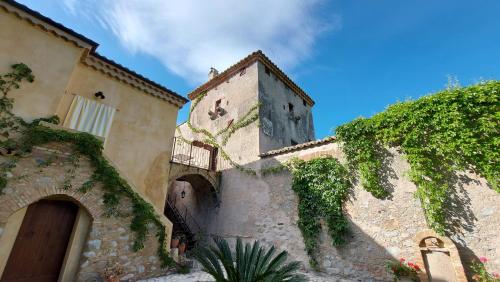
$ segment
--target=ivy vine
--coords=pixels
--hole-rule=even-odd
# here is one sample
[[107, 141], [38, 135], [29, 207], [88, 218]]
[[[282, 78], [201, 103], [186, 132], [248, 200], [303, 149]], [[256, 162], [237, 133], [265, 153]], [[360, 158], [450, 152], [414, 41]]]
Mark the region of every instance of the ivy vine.
[[[258, 111], [260, 104], [255, 105], [241, 118], [235, 123], [221, 130], [214, 135], [207, 130], [202, 128], [198, 128], [192, 125], [191, 118], [192, 113], [201, 101], [208, 94], [205, 92], [197, 96], [197, 97], [193, 102], [193, 104], [188, 114], [187, 123], [186, 121], [187, 126], [192, 132], [203, 135], [203, 142], [217, 148], [223, 159], [229, 162], [235, 168], [247, 174], [254, 176], [258, 173], [256, 170], [243, 166], [233, 161], [229, 154], [224, 150], [223, 145], [225, 145], [233, 134], [240, 129], [248, 126], [258, 120], [259, 116]], [[183, 136], [179, 126], [176, 128], [178, 135], [183, 142], [192, 143]], [[222, 136], [222, 146], [217, 140], [218, 136]]]
[[310, 258], [310, 265], [315, 268], [318, 268], [318, 263], [316, 257], [318, 250], [318, 241], [321, 228], [320, 219], [324, 219], [328, 228], [328, 232], [332, 239], [334, 245], [341, 245], [345, 243], [345, 236], [349, 229], [348, 222], [343, 213], [343, 204], [347, 197], [349, 191], [352, 187], [348, 170], [336, 159], [332, 157], [322, 157], [305, 162], [297, 159], [292, 160], [289, 165], [291, 171], [293, 176], [292, 181], [292, 188], [298, 197], [298, 216], [299, 214], [298, 226], [302, 234], [307, 252]]
[[489, 81], [466, 87], [450, 87], [446, 90], [411, 101], [397, 103], [388, 107], [385, 111], [370, 118], [360, 118], [336, 128], [336, 134], [343, 147], [350, 168], [359, 172], [363, 187], [377, 197], [384, 198], [388, 192], [383, 188], [381, 176], [381, 165], [383, 161], [383, 155], [380, 150], [382, 146], [400, 148], [411, 166], [409, 174], [410, 178], [417, 186], [416, 196], [420, 199], [429, 226], [440, 234], [445, 234], [447, 230], [446, 208], [450, 200], [449, 195], [454, 185], [456, 173], [462, 171], [470, 171], [484, 177], [495, 191], [500, 192], [499, 182], [500, 176], [500, 81]]
[[[13, 99], [7, 97], [7, 93], [14, 88], [19, 88], [19, 84], [24, 80], [32, 82], [34, 77], [29, 68], [23, 64], [12, 65], [13, 71], [5, 75], [0, 76], [0, 91], [4, 94], [0, 99], [0, 124], [2, 129], [0, 141], [0, 149], [13, 153], [8, 162], [0, 164], [0, 190], [7, 185], [6, 171], [15, 167], [15, 160], [31, 152], [33, 147], [51, 142], [62, 142], [71, 144], [77, 155], [83, 155], [88, 157], [94, 169], [92, 177], [77, 190], [83, 193], [90, 191], [97, 181], [101, 183], [104, 191], [103, 202], [108, 216], [117, 215], [117, 208], [123, 196], [129, 198], [133, 207], [133, 216], [130, 227], [135, 233], [135, 237], [132, 250], [137, 251], [144, 247], [144, 242], [148, 233], [148, 225], [153, 224], [157, 229], [156, 235], [159, 244], [157, 252], [163, 267], [171, 266], [175, 263], [169, 256], [165, 248], [167, 245], [165, 227], [152, 205], [145, 201], [119, 174], [103, 155], [103, 146], [102, 142], [89, 133], [77, 133], [41, 126], [39, 122], [44, 121], [57, 124], [59, 120], [57, 117], [39, 119], [28, 123], [12, 114]], [[68, 175], [63, 183], [64, 189], [71, 189], [71, 181], [78, 166], [78, 161], [76, 157], [71, 159], [73, 167], [67, 171]]]

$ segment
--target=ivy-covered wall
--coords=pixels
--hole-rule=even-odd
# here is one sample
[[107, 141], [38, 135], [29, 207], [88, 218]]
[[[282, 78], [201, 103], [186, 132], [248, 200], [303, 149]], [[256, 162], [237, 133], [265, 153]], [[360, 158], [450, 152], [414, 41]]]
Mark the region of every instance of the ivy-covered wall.
[[[179, 126], [175, 136], [182, 136], [188, 140], [196, 140], [213, 145], [215, 140], [223, 148], [224, 152], [236, 163], [246, 163], [254, 161], [258, 159], [259, 151], [259, 146], [258, 142], [259, 138], [258, 118], [258, 71], [257, 62], [246, 68], [243, 74], [238, 73], [221, 84], [205, 93], [196, 99], [191, 103], [190, 120], [190, 125], [187, 121]], [[225, 112], [212, 119], [211, 119], [208, 112], [215, 112], [215, 107], [216, 101], [220, 101], [220, 106]], [[197, 129], [204, 130], [215, 138], [211, 138], [208, 134], [200, 131], [196, 133]], [[218, 155], [222, 155], [221, 149]]]
[[[6, 224], [13, 213], [43, 198], [57, 197], [75, 202], [91, 216], [91, 226], [78, 235], [86, 239], [82, 253], [71, 259], [77, 263], [77, 276], [71, 281], [98, 281], [102, 278], [106, 267], [116, 262], [123, 266], [125, 273], [121, 276], [133, 280], [153, 275], [160, 275], [166, 271], [157, 255], [159, 243], [156, 237], [157, 228], [152, 224], [147, 226], [148, 233], [143, 241], [144, 247], [138, 251], [134, 251], [135, 233], [131, 232], [130, 228], [134, 215], [131, 201], [124, 196], [114, 209], [120, 216], [107, 216], [108, 206], [102, 202], [106, 191], [101, 183], [96, 183], [92, 190], [84, 194], [76, 189], [92, 178], [94, 168], [88, 158], [83, 156], [79, 157], [78, 168], [74, 168], [73, 151], [70, 145], [59, 143], [50, 143], [34, 148], [31, 154], [18, 159], [15, 167], [7, 175], [8, 183], [0, 197], [0, 237], [3, 243], [7, 241], [1, 235], [10, 233]], [[69, 170], [74, 170], [74, 177], [67, 181]], [[0, 163], [6, 163], [8, 159], [0, 156]], [[69, 189], [65, 188], [68, 184], [73, 188]]]
[[[71, 273], [82, 272], [87, 266], [91, 274], [97, 277], [104, 275], [104, 268], [111, 262], [126, 266], [130, 264], [130, 258], [135, 258], [138, 252], [141, 256], [135, 263], [145, 263], [144, 256], [149, 255], [148, 261], [153, 265], [148, 273], [143, 264], [138, 271], [135, 267], [126, 271], [129, 279], [138, 273], [142, 276], [155, 273], [160, 266], [163, 270], [175, 265], [168, 252], [172, 224], [130, 184], [124, 179], [103, 153], [103, 145], [102, 141], [87, 133], [64, 129], [55, 125], [59, 120], [57, 116], [37, 119], [29, 123], [12, 113], [15, 89], [19, 89], [23, 83], [36, 81], [31, 69], [23, 63], [11, 65], [11, 71], [0, 76], [0, 201], [2, 202], [0, 216], [0, 251], [3, 255], [0, 261], [0, 273], [10, 252], [10, 247], [16, 239], [16, 235], [23, 218], [18, 216], [18, 212], [40, 199], [64, 196], [64, 200], [70, 200], [81, 206], [80, 210], [88, 211], [90, 221], [97, 224], [106, 223], [106, 231], [94, 233], [93, 226], [90, 238], [96, 238], [88, 242], [88, 247], [96, 250], [83, 253], [83, 265], [79, 265], [81, 248], [67, 256], [74, 266]], [[96, 255], [103, 241], [111, 237], [113, 251]], [[87, 239], [88, 228], [77, 227], [74, 232], [83, 240]], [[118, 253], [122, 252], [121, 262], [113, 262]], [[71, 243], [71, 250], [76, 250], [75, 244]], [[95, 256], [98, 262], [89, 263]], [[155, 250], [156, 256], [153, 256], [151, 250]], [[14, 217], [17, 223], [11, 224]], [[66, 274], [66, 262], [64, 268]]]
[[[386, 260], [403, 257], [414, 261], [417, 254], [417, 244], [413, 237], [419, 232], [429, 228], [419, 199], [414, 196], [417, 188], [407, 175], [410, 167], [404, 156], [394, 150], [389, 150], [390, 165], [383, 170], [387, 173], [387, 181], [383, 183], [391, 193], [391, 197], [384, 199], [378, 199], [368, 192], [357, 181], [349, 191], [342, 210], [350, 230], [343, 236], [345, 243], [339, 246], [334, 246], [334, 242], [328, 231], [326, 220], [320, 220], [322, 228], [319, 234], [317, 244], [312, 251], [318, 263], [318, 268], [333, 277], [357, 280], [387, 280], [391, 279], [385, 268]], [[292, 258], [303, 262], [307, 269], [312, 269], [308, 263], [310, 258], [305, 249], [304, 238], [299, 227], [299, 198], [293, 190], [293, 175], [287, 171], [254, 177], [235, 170], [223, 171], [221, 187], [221, 201], [215, 222], [210, 232], [227, 238], [243, 237], [248, 240], [258, 239], [290, 252]], [[500, 242], [496, 239], [500, 228], [497, 224], [500, 220], [500, 195], [488, 187], [485, 179], [472, 174], [468, 174], [472, 181], [459, 182], [453, 192], [457, 205], [453, 218], [460, 231], [450, 237], [458, 244], [463, 261], [467, 264], [471, 259], [483, 256], [489, 257], [491, 270], [498, 270], [500, 266]], [[264, 159], [248, 165], [256, 169], [271, 167], [297, 157], [304, 160], [311, 160], [326, 156], [338, 159], [342, 164], [347, 161], [338, 143], [330, 143], [323, 145]]]
[[[307, 162], [293, 158], [310, 150], [300, 150], [284, 159], [282, 155], [273, 161], [242, 158], [252, 152], [249, 147], [231, 154], [231, 158], [241, 160], [234, 170], [223, 170], [220, 217], [212, 227], [211, 234], [227, 237], [263, 238], [251, 234], [261, 232], [274, 223], [271, 219], [259, 224], [262, 218], [283, 214], [283, 210], [268, 211], [269, 194], [267, 189], [282, 186], [278, 183], [267, 185], [265, 178], [283, 174], [282, 179], [291, 179], [288, 191], [280, 191], [285, 195], [294, 190], [297, 210], [286, 216], [300, 230], [310, 266], [315, 269], [325, 269], [339, 261], [338, 251], [351, 243], [357, 223], [350, 224], [346, 200], [359, 192], [363, 199], [371, 196], [374, 207], [388, 207], [391, 211], [373, 210], [359, 228], [363, 234], [365, 227], [376, 221], [378, 230], [367, 230], [366, 239], [375, 243], [381, 251], [374, 256], [351, 257], [347, 260], [352, 264], [352, 273], [336, 273], [344, 275], [373, 275], [385, 279], [384, 261], [406, 253], [410, 258], [415, 255], [416, 242], [410, 242], [415, 234], [429, 228], [441, 235], [449, 236], [459, 243], [464, 263], [467, 267], [474, 256], [493, 255], [496, 260], [494, 267], [498, 266], [498, 255], [490, 252], [494, 235], [488, 231], [483, 231], [476, 214], [483, 214], [487, 224], [494, 224], [499, 218], [491, 217], [498, 202], [499, 136], [500, 83], [495, 81], [486, 81], [467, 87], [451, 86], [443, 91], [412, 101], [398, 103], [371, 118], [360, 118], [336, 128], [337, 140], [333, 148], [328, 149], [327, 157], [320, 157], [314, 152]], [[210, 130], [193, 128], [191, 116], [209, 95], [205, 93], [193, 103], [190, 121], [177, 130], [183, 136], [182, 127], [214, 139]], [[480, 205], [472, 207], [467, 188], [482, 187], [478, 203], [492, 201], [487, 208], [478, 211]], [[323, 225], [336, 249], [323, 248], [320, 234]], [[240, 145], [258, 141], [250, 136], [232, 136]], [[471, 241], [476, 230], [481, 230], [481, 248]], [[274, 244], [276, 238], [289, 238], [283, 234], [273, 234], [269, 238]], [[284, 230], [284, 222], [278, 222], [279, 230]], [[214, 146], [225, 149], [216, 142], [211, 142]], [[378, 249], [368, 244], [367, 250]], [[365, 205], [361, 208], [370, 209], [372, 205]], [[204, 118], [197, 112], [198, 120]], [[396, 220], [392, 223], [384, 223], [388, 220]], [[357, 208], [352, 213], [361, 213]], [[381, 243], [376, 238], [385, 238]], [[320, 253], [327, 249], [325, 256]]]

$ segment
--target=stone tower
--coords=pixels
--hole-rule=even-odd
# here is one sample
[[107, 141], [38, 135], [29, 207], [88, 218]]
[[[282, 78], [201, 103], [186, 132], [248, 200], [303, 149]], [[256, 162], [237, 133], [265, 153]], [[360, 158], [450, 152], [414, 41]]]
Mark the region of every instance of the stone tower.
[[[315, 139], [311, 109], [314, 104], [313, 100], [266, 56], [260, 51], [256, 51], [221, 73], [212, 68], [209, 74], [209, 80], [188, 95], [193, 102], [191, 107], [191, 123], [194, 128], [205, 129], [216, 137], [219, 143], [224, 143], [223, 137], [232, 125], [238, 128], [223, 147], [235, 162], [242, 164], [250, 163], [259, 159], [259, 155], [268, 151], [311, 141]], [[186, 124], [180, 125], [180, 132], [187, 139], [204, 142], [204, 135], [193, 133]], [[237, 126], [245, 123], [245, 120], [256, 118], [258, 114], [258, 120], [244, 127]], [[193, 101], [203, 95], [197, 104]]]

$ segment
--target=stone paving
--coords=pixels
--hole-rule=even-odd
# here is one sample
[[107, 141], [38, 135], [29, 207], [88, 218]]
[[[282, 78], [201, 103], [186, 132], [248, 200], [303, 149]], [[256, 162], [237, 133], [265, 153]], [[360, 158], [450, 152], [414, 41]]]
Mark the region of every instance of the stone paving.
[[165, 281], [172, 282], [209, 282], [215, 281], [211, 276], [204, 272], [191, 272], [193, 273], [185, 274], [174, 274], [166, 276], [154, 278], [149, 279], [140, 281], [141, 282], [167, 282]]
[[[187, 274], [174, 274], [166, 276], [148, 279], [139, 281], [140, 282], [210, 282], [215, 281], [211, 276], [203, 272], [199, 271], [197, 271]], [[351, 281], [361, 281], [359, 280], [343, 279], [336, 277], [311, 273], [302, 273], [307, 277], [309, 282], [325, 282], [340, 281], [344, 282]]]

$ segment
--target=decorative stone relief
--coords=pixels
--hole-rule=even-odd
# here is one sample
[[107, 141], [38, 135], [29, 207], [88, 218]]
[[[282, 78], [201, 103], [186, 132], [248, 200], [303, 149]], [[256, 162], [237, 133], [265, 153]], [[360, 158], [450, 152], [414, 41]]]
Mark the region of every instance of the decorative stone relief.
[[425, 230], [420, 232], [415, 236], [415, 240], [418, 246], [418, 250], [417, 263], [424, 266], [424, 271], [418, 275], [422, 282], [429, 281], [450, 281], [463, 282], [467, 281], [464, 269], [457, 249], [452, 240], [447, 237], [441, 236], [432, 230]]
[[265, 134], [272, 137], [273, 135], [273, 124], [270, 120], [265, 117], [262, 117], [261, 121], [262, 127], [262, 129], [264, 133]]

